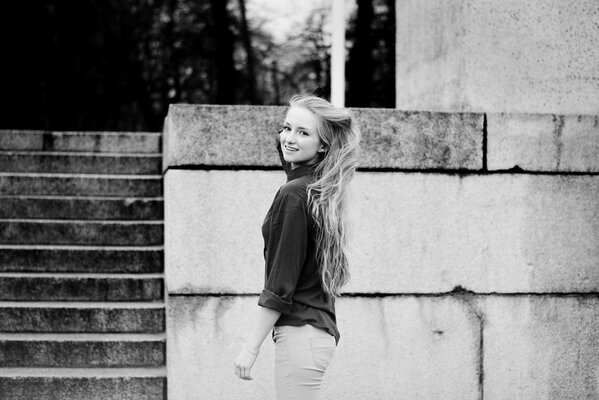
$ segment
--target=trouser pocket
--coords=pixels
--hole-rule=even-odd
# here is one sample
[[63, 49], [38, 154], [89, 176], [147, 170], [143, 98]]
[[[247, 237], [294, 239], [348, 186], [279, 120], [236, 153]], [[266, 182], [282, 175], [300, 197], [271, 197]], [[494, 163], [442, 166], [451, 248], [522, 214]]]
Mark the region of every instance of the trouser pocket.
[[324, 371], [330, 363], [334, 355], [336, 348], [335, 338], [332, 336], [328, 337], [320, 337], [310, 338], [311, 349], [314, 363], [316, 367]]

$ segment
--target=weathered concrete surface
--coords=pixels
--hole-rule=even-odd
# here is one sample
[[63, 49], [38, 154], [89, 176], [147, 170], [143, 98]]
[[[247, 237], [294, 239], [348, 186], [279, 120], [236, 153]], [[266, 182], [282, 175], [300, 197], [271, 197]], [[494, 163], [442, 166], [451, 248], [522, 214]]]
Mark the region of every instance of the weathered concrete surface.
[[126, 308], [112, 306], [80, 307], [62, 304], [60, 307], [42, 306], [17, 307], [4, 305], [0, 307], [0, 332], [67, 332], [82, 333], [86, 332], [93, 333], [101, 332], [112, 333], [153, 333], [164, 332], [165, 326], [165, 311], [163, 307], [144, 308], [139, 306]]
[[522, 399], [570, 400], [599, 398], [599, 298], [532, 296], [534, 297], [491, 297], [486, 300], [484, 339], [484, 399], [489, 400]]
[[0, 377], [0, 392], [4, 399], [19, 400], [30, 400], [35, 399], [56, 400], [165, 400], [163, 394], [166, 390], [167, 383], [165, 378], [155, 377], [138, 377], [106, 378], [85, 377], [79, 378], [45, 377]]
[[0, 220], [0, 243], [7, 244], [61, 244], [74, 245], [78, 244], [89, 245], [106, 245], [143, 246], [163, 244], [163, 221], [87, 221], [23, 220], [12, 220]]
[[89, 174], [161, 174], [162, 155], [137, 154], [104, 154], [88, 153], [82, 154], [61, 152], [57, 153], [47, 152], [28, 152], [4, 151], [0, 154], [0, 171], [6, 172], [41, 173], [66, 173]]
[[163, 200], [159, 198], [93, 198], [59, 197], [0, 196], [0, 218], [25, 219], [64, 219], [87, 220], [163, 220]]
[[117, 338], [111, 341], [107, 340], [98, 341], [70, 340], [6, 340], [0, 337], [0, 367], [67, 367], [71, 368], [78, 367], [153, 367], [165, 365], [165, 340], [122, 341]]
[[[370, 298], [340, 298], [337, 303], [338, 321], [342, 336], [335, 357], [325, 376], [323, 398], [370, 399], [401, 399], [429, 400], [440, 399], [473, 400], [479, 398], [479, 344], [480, 322], [476, 311], [468, 302], [448, 296], [440, 298], [410, 297]], [[266, 339], [253, 369], [254, 381], [243, 381], [234, 376], [233, 361], [252, 325], [257, 305], [257, 296], [227, 297], [169, 297], [167, 331], [168, 398], [180, 400], [204, 398], [211, 399], [263, 399], [274, 398], [273, 370], [274, 346], [270, 337]]]
[[363, 136], [361, 144], [360, 167], [365, 168], [438, 169], [461, 169], [478, 170], [482, 168], [483, 115], [468, 113], [438, 113], [418, 111], [405, 111], [386, 109], [361, 108], [352, 110], [360, 124]]
[[0, 276], [0, 300], [5, 301], [128, 301], [159, 301], [163, 299], [164, 286], [162, 278], [98, 278], [76, 277], [40, 277], [23, 275], [14, 277]]
[[[360, 159], [360, 168], [404, 168], [408, 169], [435, 168], [476, 170], [482, 168], [483, 114], [436, 113], [413, 111], [408, 112], [390, 109], [352, 109], [362, 130], [362, 151]], [[276, 135], [284, 120], [287, 107], [225, 106], [207, 105], [203, 106], [183, 105], [172, 105], [167, 116], [165, 166], [213, 165], [240, 166], [281, 166], [276, 149]]]
[[161, 134], [136, 132], [132, 133], [122, 132], [67, 132], [43, 131], [0, 130], [0, 150], [29, 151], [54, 151], [77, 152], [134, 153], [161, 153]]
[[142, 197], [162, 197], [162, 176], [158, 175], [148, 176], [128, 176], [90, 175], [54, 174], [0, 173], [0, 195], [35, 195], [86, 196], [112, 197], [116, 196], [129, 197], [135, 196]]
[[435, 1], [404, 0], [396, 2], [396, 88], [397, 108], [419, 110], [550, 113], [565, 114], [595, 114], [599, 108], [599, 32], [597, 25], [599, 3], [595, 0], [566, 1], [560, 0], [447, 0]]
[[516, 114], [492, 113], [487, 115], [487, 165], [489, 170], [499, 170], [512, 168], [516, 166], [527, 171], [593, 172], [599, 172], [599, 115], [562, 115], [540, 114]]
[[119, 273], [151, 273], [162, 272], [164, 268], [164, 256], [162, 247], [141, 247], [137, 248], [125, 247], [119, 247], [53, 246], [22, 246], [0, 245], [0, 272], [58, 272]]
[[[599, 176], [557, 176], [516, 174], [470, 175], [465, 176], [441, 174], [359, 172], [353, 184], [353, 205], [350, 216], [354, 230], [352, 249], [352, 279], [346, 291], [363, 293], [436, 293], [450, 291], [458, 286], [478, 292], [596, 292], [599, 288], [599, 218]], [[277, 189], [285, 180], [283, 172], [267, 171], [193, 171], [169, 170], [166, 175], [166, 206], [165, 247], [167, 285], [169, 293], [258, 293], [263, 283], [263, 241], [260, 229], [264, 217]]]

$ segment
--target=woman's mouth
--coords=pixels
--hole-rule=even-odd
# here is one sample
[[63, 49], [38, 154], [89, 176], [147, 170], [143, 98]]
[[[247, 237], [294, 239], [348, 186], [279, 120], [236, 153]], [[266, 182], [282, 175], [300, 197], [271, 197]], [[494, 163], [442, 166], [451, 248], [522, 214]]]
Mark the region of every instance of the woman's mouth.
[[286, 145], [284, 145], [284, 147], [287, 151], [291, 151], [293, 152], [298, 151], [298, 149], [290, 147]]

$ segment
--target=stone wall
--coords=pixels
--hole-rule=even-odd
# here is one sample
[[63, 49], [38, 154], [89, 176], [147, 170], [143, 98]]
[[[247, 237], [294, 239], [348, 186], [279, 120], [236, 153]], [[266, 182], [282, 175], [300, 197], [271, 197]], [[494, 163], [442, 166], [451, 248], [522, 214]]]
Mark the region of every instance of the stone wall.
[[396, 2], [397, 49], [396, 77], [397, 109], [459, 111], [578, 114], [595, 114], [599, 112], [599, 31], [598, 27], [599, 3], [595, 0], [402, 0]]
[[[597, 399], [599, 382], [599, 201], [599, 117], [590, 115], [413, 112], [394, 110], [354, 109], [363, 130], [363, 153], [360, 169], [353, 183], [351, 217], [355, 231], [352, 248], [352, 280], [338, 302], [338, 321], [342, 336], [335, 359], [325, 378], [325, 398], [371, 399]], [[286, 112], [284, 107], [194, 106], [172, 105], [166, 122], [168, 143], [165, 153], [165, 264], [168, 295], [167, 352], [169, 398], [262, 399], [273, 398], [273, 343], [267, 337], [253, 371], [254, 381], [242, 381], [234, 375], [232, 364], [252, 324], [263, 279], [261, 223], [278, 187], [286, 181], [274, 148], [275, 134]]]

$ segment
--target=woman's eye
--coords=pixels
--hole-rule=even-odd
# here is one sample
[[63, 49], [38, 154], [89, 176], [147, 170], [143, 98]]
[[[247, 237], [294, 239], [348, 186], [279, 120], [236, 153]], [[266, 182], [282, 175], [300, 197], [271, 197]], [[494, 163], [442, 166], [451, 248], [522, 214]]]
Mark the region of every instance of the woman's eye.
[[280, 132], [284, 131], [288, 131], [291, 129], [287, 126], [284, 126], [280, 131]]

